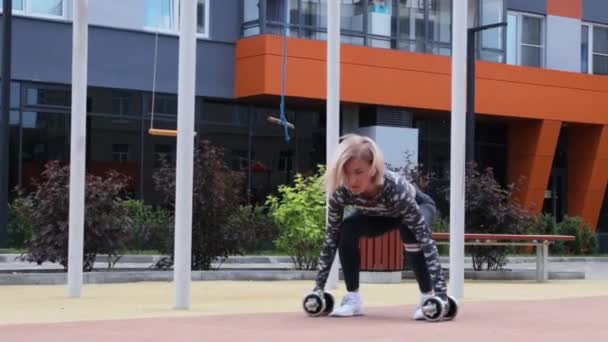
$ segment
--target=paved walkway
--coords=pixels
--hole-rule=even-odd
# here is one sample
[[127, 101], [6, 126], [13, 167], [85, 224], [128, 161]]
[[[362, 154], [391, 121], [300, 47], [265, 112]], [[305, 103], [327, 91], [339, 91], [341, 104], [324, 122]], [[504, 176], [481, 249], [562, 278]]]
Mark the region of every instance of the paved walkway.
[[[309, 318], [301, 310], [301, 298], [312, 286], [311, 281], [286, 281], [264, 282], [236, 281], [201, 281], [192, 283], [192, 310], [173, 310], [173, 283], [98, 284], [84, 285], [82, 298], [66, 299], [66, 285], [44, 286], [0, 286], [0, 335], [3, 341], [60, 341], [64, 342], [129, 341], [283, 341], [288, 338], [293, 342], [306, 341], [318, 341], [337, 338], [353, 341], [394, 341], [402, 340], [451, 341], [455, 342], [491, 338], [494, 342], [525, 338], [540, 341], [571, 341], [583, 337], [587, 340], [604, 341], [608, 336], [608, 327], [605, 323], [604, 309], [608, 304], [608, 281], [553, 281], [541, 284], [533, 282], [493, 282], [467, 281], [457, 320], [444, 323], [415, 322], [409, 319], [417, 301], [417, 285], [411, 281], [405, 281], [400, 284], [362, 284], [361, 291], [368, 314], [363, 317], [346, 319], [328, 318]], [[335, 293], [339, 301], [344, 292], [341, 281]]]

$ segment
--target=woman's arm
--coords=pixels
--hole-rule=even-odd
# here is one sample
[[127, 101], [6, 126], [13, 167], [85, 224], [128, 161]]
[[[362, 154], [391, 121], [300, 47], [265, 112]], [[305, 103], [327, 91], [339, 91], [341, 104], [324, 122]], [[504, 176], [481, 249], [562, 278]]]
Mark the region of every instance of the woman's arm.
[[328, 219], [325, 237], [319, 260], [318, 268], [318, 272], [315, 283], [315, 291], [323, 290], [330, 272], [332, 264], [334, 260], [338, 244], [340, 226], [342, 222], [344, 211], [344, 198], [345, 194], [339, 188], [330, 198], [328, 202]]

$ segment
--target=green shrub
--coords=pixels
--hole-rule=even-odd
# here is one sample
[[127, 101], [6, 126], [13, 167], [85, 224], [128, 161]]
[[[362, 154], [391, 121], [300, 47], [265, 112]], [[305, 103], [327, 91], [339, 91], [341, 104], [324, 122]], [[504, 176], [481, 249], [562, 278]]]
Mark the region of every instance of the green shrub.
[[[438, 214], [432, 224], [432, 228], [431, 228], [433, 232], [449, 232], [449, 224], [448, 220], [439, 215]], [[442, 255], [448, 255], [449, 253], [449, 245], [446, 245], [442, 244], [437, 246], [439, 254]]]
[[295, 177], [293, 186], [283, 185], [278, 187], [279, 196], [269, 196], [266, 202], [270, 209], [270, 215], [279, 226], [279, 235], [276, 241], [277, 248], [291, 256], [296, 268], [310, 270], [316, 268], [318, 262], [319, 252], [322, 246], [325, 233], [326, 200], [321, 179], [325, 168], [320, 166], [317, 173], [307, 177], [297, 173]]
[[31, 239], [32, 231], [32, 222], [31, 220], [33, 207], [31, 202], [28, 198], [18, 197], [9, 205], [8, 230], [8, 246], [14, 248], [24, 248], [29, 240]]
[[243, 253], [250, 253], [262, 250], [269, 250], [274, 248], [273, 241], [277, 238], [278, 228], [273, 219], [265, 212], [267, 210], [262, 206], [254, 207], [250, 205], [245, 205], [238, 208], [229, 218], [227, 224], [228, 229], [233, 230], [241, 230], [245, 232], [242, 237], [241, 244], [243, 249]]
[[168, 231], [167, 227], [173, 223], [172, 213], [166, 210], [146, 205], [140, 200], [129, 199], [120, 203], [125, 208], [130, 219], [130, 225], [129, 229], [131, 236], [131, 244], [129, 248], [133, 250], [140, 250], [155, 249], [164, 244], [159, 241], [167, 239], [162, 235]]
[[557, 254], [572, 254], [576, 255], [591, 254], [597, 253], [598, 249], [598, 243], [597, 238], [589, 226], [585, 224], [580, 217], [573, 217], [565, 216], [561, 222], [557, 224], [556, 230], [556, 234], [561, 235], [570, 235], [575, 236], [575, 241], [555, 242], [555, 249]]

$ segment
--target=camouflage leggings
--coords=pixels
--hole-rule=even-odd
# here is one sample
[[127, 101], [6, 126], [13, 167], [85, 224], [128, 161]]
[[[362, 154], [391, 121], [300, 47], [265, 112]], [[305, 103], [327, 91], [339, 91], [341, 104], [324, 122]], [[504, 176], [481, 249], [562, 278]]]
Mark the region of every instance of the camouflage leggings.
[[346, 285], [348, 291], [356, 291], [359, 287], [360, 256], [359, 251], [359, 238], [364, 237], [375, 237], [399, 229], [406, 251], [406, 258], [412, 267], [421, 292], [429, 292], [433, 290], [437, 296], [445, 297], [447, 290], [440, 263], [437, 248], [435, 242], [432, 238], [430, 226], [435, 212], [434, 205], [425, 205], [426, 201], [431, 200], [428, 196], [419, 192], [416, 199], [419, 203], [422, 214], [428, 223], [423, 230], [413, 231], [401, 223], [401, 219], [366, 215], [356, 212], [345, 219], [340, 227], [338, 248]]

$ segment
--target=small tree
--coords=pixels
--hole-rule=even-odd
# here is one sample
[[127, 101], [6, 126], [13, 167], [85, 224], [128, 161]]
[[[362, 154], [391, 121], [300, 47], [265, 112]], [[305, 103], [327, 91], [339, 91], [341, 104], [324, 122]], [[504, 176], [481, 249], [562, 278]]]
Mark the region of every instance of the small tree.
[[[68, 265], [69, 211], [69, 167], [60, 165], [59, 161], [52, 161], [47, 164], [40, 180], [35, 182], [35, 191], [27, 196], [32, 208], [31, 214], [32, 236], [27, 245], [28, 250], [23, 259], [40, 264], [46, 261], [58, 262], [66, 269]], [[83, 265], [84, 271], [92, 271], [96, 256], [101, 253], [107, 254], [111, 258], [116, 258], [127, 247], [129, 240], [128, 226], [130, 222], [125, 210], [119, 202], [128, 184], [128, 178], [111, 170], [105, 178], [91, 175], [86, 175], [84, 238], [84, 258]]]
[[[476, 164], [472, 163], [467, 165], [465, 183], [465, 228], [468, 233], [510, 233], [515, 234], [524, 232], [534, 224], [534, 216], [525, 210], [516, 202], [515, 195], [522, 181], [504, 188], [496, 181], [491, 167], [479, 172]], [[390, 168], [405, 176], [433, 198], [438, 208], [437, 216], [433, 225], [433, 231], [449, 228], [449, 224], [444, 217], [449, 217], [449, 198], [450, 190], [449, 185], [439, 179], [432, 173], [426, 172], [421, 164], [415, 165], [411, 159], [411, 154], [405, 153], [405, 167]], [[510, 248], [502, 246], [469, 246], [466, 251], [472, 256], [473, 266], [476, 270], [486, 269], [493, 270], [502, 268], [506, 263], [506, 255]]]
[[[466, 232], [477, 233], [504, 234], [520, 234], [527, 231], [534, 221], [534, 216], [522, 208], [515, 199], [515, 195], [519, 188], [514, 183], [504, 188], [497, 182], [491, 168], [487, 168], [482, 172], [478, 171], [475, 164], [468, 164], [465, 183], [466, 194], [465, 209]], [[490, 247], [480, 246], [469, 246], [468, 250], [472, 256], [474, 269], [481, 270], [484, 266], [488, 270], [501, 269], [506, 263], [506, 255], [510, 248], [503, 246], [494, 246]]]
[[319, 252], [322, 246], [325, 233], [325, 194], [322, 188], [322, 176], [324, 172], [324, 167], [319, 166], [318, 172], [308, 178], [298, 173], [295, 177], [293, 186], [283, 185], [278, 187], [279, 196], [269, 196], [266, 203], [270, 209], [270, 215], [280, 227], [279, 235], [275, 245], [280, 249], [290, 255], [297, 269], [311, 270], [317, 267]]
[[[211, 268], [212, 263], [220, 257], [227, 257], [234, 254], [242, 254], [244, 244], [249, 232], [245, 226], [235, 230], [228, 222], [231, 215], [239, 210], [239, 201], [241, 197], [241, 185], [243, 177], [241, 173], [230, 170], [224, 160], [224, 150], [213, 145], [209, 141], [203, 140], [195, 149], [194, 162], [192, 238], [192, 269], [199, 270], [207, 270]], [[160, 167], [154, 174], [155, 187], [163, 196], [163, 201], [166, 207], [173, 209], [175, 201], [175, 167], [162, 158]], [[172, 265], [174, 228], [171, 224], [164, 233], [163, 245], [159, 247], [162, 252], [172, 256], [162, 260], [156, 266], [164, 268]]]

